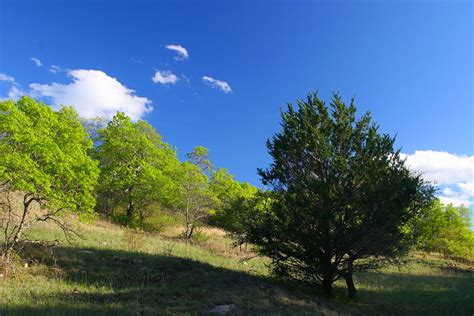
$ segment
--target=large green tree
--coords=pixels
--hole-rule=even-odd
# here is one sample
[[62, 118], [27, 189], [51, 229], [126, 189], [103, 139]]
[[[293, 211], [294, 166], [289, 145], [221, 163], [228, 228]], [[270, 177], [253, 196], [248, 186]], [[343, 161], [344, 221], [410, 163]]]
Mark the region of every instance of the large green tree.
[[145, 121], [134, 122], [123, 113], [117, 113], [105, 128], [98, 130], [99, 136], [93, 157], [98, 158], [101, 175], [96, 191], [98, 200], [98, 210], [109, 215], [115, 215], [120, 211], [124, 212], [126, 221], [130, 223], [137, 219], [142, 223], [150, 206], [156, 203], [165, 205], [172, 200], [178, 185], [174, 178], [179, 173], [180, 163], [176, 156], [176, 152], [171, 146], [164, 142], [158, 133]]
[[[1, 223], [4, 235], [1, 253], [2, 259], [8, 262], [15, 247], [21, 240], [24, 232], [35, 223], [41, 221], [53, 221], [67, 232], [67, 226], [62, 219], [65, 214], [73, 212], [84, 218], [91, 216], [95, 202], [92, 192], [97, 180], [99, 172], [96, 162], [91, 159], [87, 153], [93, 145], [73, 108], [65, 107], [57, 111], [26, 96], [18, 101], [0, 101], [0, 190], [2, 194], [0, 208]], [[39, 206], [39, 211], [32, 212], [34, 205]], [[19, 204], [14, 202], [19, 198]]]
[[353, 101], [347, 107], [336, 93], [329, 107], [313, 93], [306, 100], [298, 101], [298, 108], [288, 104], [288, 110], [282, 113], [281, 131], [277, 133], [267, 143], [268, 150], [273, 160], [268, 170], [258, 170], [264, 184], [273, 189], [271, 207], [258, 220], [248, 223], [246, 240], [257, 245], [261, 253], [272, 259], [275, 273], [281, 276], [321, 285], [325, 293], [331, 294], [333, 281], [345, 279], [350, 297], [357, 296], [352, 274], [355, 270], [365, 268], [375, 261], [392, 257], [407, 249], [408, 239], [406, 225], [432, 197], [432, 187], [407, 168], [398, 150], [394, 149], [394, 138], [386, 134], [381, 134], [377, 125], [373, 123], [369, 112], [356, 119], [356, 108]]

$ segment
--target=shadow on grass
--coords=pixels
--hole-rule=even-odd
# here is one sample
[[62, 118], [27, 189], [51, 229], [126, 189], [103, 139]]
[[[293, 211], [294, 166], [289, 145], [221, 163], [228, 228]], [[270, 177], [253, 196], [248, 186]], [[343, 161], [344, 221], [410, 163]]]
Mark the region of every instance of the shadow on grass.
[[0, 306], [0, 315], [133, 315], [206, 314], [215, 305], [234, 304], [238, 307], [229, 315], [298, 315], [339, 314], [342, 310], [345, 314], [438, 315], [472, 315], [474, 311], [474, 274], [452, 272], [448, 273], [433, 269], [433, 275], [418, 275], [404, 269], [399, 273], [368, 272], [358, 274], [356, 279], [359, 297], [355, 302], [347, 302], [345, 287], [337, 286], [335, 303], [329, 303], [323, 299], [317, 299], [314, 293], [305, 292], [302, 285], [283, 285], [269, 278], [251, 275], [244, 272], [225, 269], [192, 260], [165, 255], [154, 255], [137, 252], [89, 248], [57, 247], [54, 251], [55, 260], [39, 246], [24, 248], [23, 259], [42, 263], [48, 269], [36, 269], [44, 278], [35, 278], [45, 284], [27, 284], [33, 290], [22, 291], [27, 297], [21, 301], [23, 305]]
[[[468, 272], [456, 272], [442, 271], [438, 268], [432, 268], [431, 275], [423, 275], [409, 274], [411, 270], [403, 269], [398, 273], [366, 272], [357, 275], [357, 282], [359, 286], [357, 301], [350, 304], [364, 314], [405, 315], [474, 315], [474, 273]], [[340, 295], [343, 288], [338, 288]]]
[[[0, 315], [23, 315], [27, 314], [44, 315], [146, 315], [169, 314], [206, 314], [215, 305], [234, 304], [238, 307], [231, 314], [300, 314], [317, 315], [323, 311], [331, 313], [330, 306], [320, 307], [314, 298], [304, 293], [289, 294], [270, 279], [251, 275], [241, 272], [216, 267], [192, 260], [163, 255], [153, 255], [144, 253], [113, 250], [61, 247], [54, 249], [55, 263], [40, 247], [30, 247], [24, 251], [23, 260], [40, 261], [49, 268], [44, 272], [47, 279], [42, 290], [31, 291], [25, 301], [25, 306], [0, 306]], [[51, 286], [51, 281], [61, 284]]]

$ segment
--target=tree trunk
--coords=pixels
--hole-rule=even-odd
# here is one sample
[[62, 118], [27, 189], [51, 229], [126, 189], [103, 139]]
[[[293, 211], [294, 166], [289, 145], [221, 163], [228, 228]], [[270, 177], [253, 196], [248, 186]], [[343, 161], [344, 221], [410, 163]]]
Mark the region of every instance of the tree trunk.
[[130, 201], [128, 204], [127, 209], [127, 214], [126, 212], [127, 217], [129, 220], [130, 221], [132, 220], [134, 211], [134, 206], [133, 202]]
[[331, 265], [331, 261], [330, 250], [326, 249], [324, 257], [320, 259], [322, 259], [322, 271], [323, 277], [322, 284], [322, 288], [325, 295], [330, 296], [332, 295], [332, 285], [334, 281], [334, 271]]
[[11, 255], [16, 245], [20, 240], [24, 227], [29, 209], [30, 204], [34, 199], [30, 194], [26, 194], [23, 199], [23, 213], [21, 217], [16, 231], [11, 241], [5, 241], [6, 243], [3, 252], [1, 256], [2, 260], [5, 265], [9, 264], [11, 259]]
[[132, 187], [131, 187], [127, 190], [128, 192], [129, 202], [128, 202], [126, 214], [129, 221], [129, 223], [132, 219], [134, 214], [134, 205], [131, 194], [132, 192]]
[[187, 201], [185, 213], [185, 230], [184, 235], [185, 239], [190, 239], [192, 236], [194, 228], [194, 225], [191, 219], [190, 213], [189, 202]]
[[332, 282], [332, 277], [327, 276], [323, 278], [322, 287], [323, 287], [323, 291], [325, 295], [330, 296], [332, 295], [332, 286], [333, 280]]
[[345, 279], [348, 291], [348, 297], [351, 298], [356, 298], [357, 293], [356, 290], [353, 279], [353, 265], [352, 261], [349, 261], [348, 264], [348, 270], [345, 276]]

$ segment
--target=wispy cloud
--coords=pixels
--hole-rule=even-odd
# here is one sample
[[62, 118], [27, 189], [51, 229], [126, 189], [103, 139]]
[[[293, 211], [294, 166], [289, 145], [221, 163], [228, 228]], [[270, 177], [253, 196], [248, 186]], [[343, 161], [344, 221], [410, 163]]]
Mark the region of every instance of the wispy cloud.
[[51, 84], [42, 84], [36, 83], [30, 84], [31, 91], [34, 96], [50, 99], [55, 106], [66, 105], [74, 106], [80, 115], [86, 118], [101, 117], [109, 119], [118, 111], [122, 111], [134, 120], [140, 119], [144, 115], [152, 111], [151, 102], [148, 98], [135, 95], [135, 91], [126, 87], [116, 79], [99, 70], [95, 70], [78, 69], [68, 71], [68, 75], [72, 78], [72, 82], [68, 84], [53, 83]]
[[132, 56], [130, 60], [131, 60], [132, 63], [139, 64], [143, 64], [143, 61]]
[[44, 66], [43, 65], [42, 61], [35, 57], [31, 57], [30, 60], [31, 61], [38, 67]]
[[474, 156], [468, 156], [458, 155], [446, 152], [426, 150], [427, 151], [417, 151], [410, 155], [404, 155], [410, 168], [421, 172], [426, 180], [432, 181], [442, 189], [439, 197], [443, 203], [452, 203], [457, 206], [462, 205], [469, 206], [474, 204]]
[[229, 84], [225, 81], [218, 80], [213, 78], [209, 76], [204, 76], [203, 75], [202, 80], [208, 84], [212, 87], [217, 88], [221, 90], [226, 94], [232, 92], [232, 90]]
[[179, 79], [177, 76], [170, 71], [164, 71], [156, 70], [155, 75], [152, 77], [152, 81], [156, 83], [167, 84], [175, 84]]
[[1, 73], [0, 74], [0, 82], [5, 82], [13, 84], [16, 82], [14, 78], [8, 75]]
[[174, 51], [178, 54], [173, 58], [176, 60], [181, 61], [189, 58], [189, 54], [187, 50], [187, 49], [180, 45], [170, 44], [172, 45], [166, 45], [165, 47], [170, 50]]
[[62, 71], [62, 70], [59, 66], [55, 65], [51, 65], [49, 69], [49, 72], [55, 74], [56, 74]]

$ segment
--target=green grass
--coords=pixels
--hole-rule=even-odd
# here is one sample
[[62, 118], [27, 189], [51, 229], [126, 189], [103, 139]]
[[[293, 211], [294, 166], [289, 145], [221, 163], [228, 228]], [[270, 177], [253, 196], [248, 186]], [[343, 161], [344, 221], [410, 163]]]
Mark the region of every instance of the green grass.
[[[240, 259], [251, 257], [252, 253], [232, 248], [230, 242], [220, 230], [206, 229], [196, 243], [178, 240], [179, 229], [169, 229], [160, 235], [150, 233], [138, 234], [101, 220], [88, 225], [78, 224], [83, 238], [51, 248], [53, 254], [41, 247], [32, 245], [23, 249], [23, 255], [11, 276], [0, 278], [0, 315], [117, 315], [206, 314], [215, 305], [234, 304], [238, 307], [230, 314], [243, 315], [302, 315], [371, 314], [472, 315], [474, 311], [474, 273], [454, 271], [444, 268], [446, 261], [416, 257], [407, 258], [405, 267], [388, 266], [379, 271], [360, 273], [355, 276], [360, 296], [357, 301], [347, 301], [343, 283], [336, 284], [335, 297], [330, 300], [318, 297], [316, 292], [301, 285], [285, 284], [270, 278], [265, 259], [259, 258], [244, 262]], [[62, 237], [60, 231], [52, 226], [39, 226], [29, 233], [29, 239], [52, 240]]]

